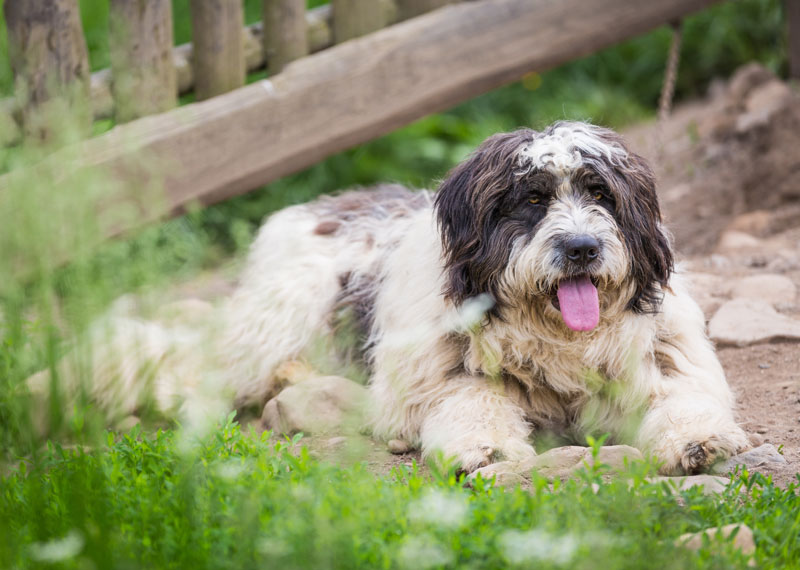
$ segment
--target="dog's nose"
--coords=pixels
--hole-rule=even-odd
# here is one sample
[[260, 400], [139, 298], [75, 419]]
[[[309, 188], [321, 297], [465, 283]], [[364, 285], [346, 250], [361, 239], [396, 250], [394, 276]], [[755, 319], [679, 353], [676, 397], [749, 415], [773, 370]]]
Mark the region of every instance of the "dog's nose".
[[568, 240], [565, 245], [565, 255], [571, 262], [582, 265], [586, 265], [598, 257], [600, 246], [598, 240], [588, 235], [579, 235]]

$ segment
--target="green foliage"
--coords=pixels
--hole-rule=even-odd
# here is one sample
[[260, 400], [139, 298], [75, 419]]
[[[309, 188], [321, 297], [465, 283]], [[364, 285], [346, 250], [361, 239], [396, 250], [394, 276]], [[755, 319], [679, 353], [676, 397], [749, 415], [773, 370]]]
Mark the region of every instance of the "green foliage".
[[344, 469], [312, 459], [297, 441], [273, 441], [267, 434], [245, 433], [229, 417], [211, 437], [195, 442], [179, 431], [160, 431], [149, 436], [135, 428], [127, 434], [108, 433], [104, 447], [93, 450], [64, 448], [54, 444], [0, 478], [0, 566], [7, 568], [61, 567], [66, 568], [274, 568], [494, 568], [511, 566], [553, 568], [724, 568], [746, 567], [747, 559], [727, 544], [707, 545], [696, 554], [673, 545], [678, 535], [733, 522], [746, 522], [756, 533], [759, 567], [776, 568], [790, 566], [800, 555], [800, 502], [795, 484], [784, 491], [759, 475], [741, 474], [721, 497], [708, 497], [695, 490], [675, 495], [668, 485], [647, 483], [652, 466], [636, 463], [625, 476], [604, 482], [604, 466], [593, 467], [576, 480], [552, 484], [534, 474], [533, 489], [504, 491], [479, 478], [468, 489], [452, 470], [426, 476], [416, 467], [397, 466], [390, 477], [375, 477], [362, 463]]

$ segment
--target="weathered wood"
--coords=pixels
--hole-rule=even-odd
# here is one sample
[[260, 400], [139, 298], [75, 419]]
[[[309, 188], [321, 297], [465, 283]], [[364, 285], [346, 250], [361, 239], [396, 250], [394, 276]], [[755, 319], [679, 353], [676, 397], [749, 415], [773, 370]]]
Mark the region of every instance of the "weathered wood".
[[398, 16], [399, 20], [405, 20], [428, 12], [459, 0], [397, 0]]
[[379, 29], [385, 25], [383, 14], [380, 4], [374, 0], [331, 0], [333, 15], [332, 25], [334, 42], [338, 44], [351, 39], [362, 36]]
[[192, 61], [196, 98], [201, 100], [225, 93], [243, 85], [245, 78], [245, 68], [243, 26], [243, 8], [241, 0], [191, 0], [191, 11], [193, 42], [194, 47]]
[[111, 0], [109, 13], [111, 66], [113, 78], [111, 91], [114, 101], [116, 121], [125, 122], [142, 116], [160, 112], [174, 107], [177, 101], [176, 90], [175, 68], [172, 61], [173, 34], [171, 4], [169, 0]]
[[[307, 11], [305, 15], [309, 48], [312, 53], [328, 48], [333, 44], [330, 26], [332, 17], [330, 5], [324, 5]], [[111, 92], [112, 74], [110, 69], [104, 69], [91, 74], [91, 108], [95, 119], [108, 118], [113, 115], [113, 98]], [[191, 42], [174, 47], [172, 58], [175, 70], [178, 93], [183, 94], [194, 89], [194, 75], [191, 64], [194, 46]], [[262, 23], [258, 22], [244, 28], [244, 48], [246, 65], [248, 72], [259, 70], [265, 66], [265, 55], [263, 51]], [[381, 5], [385, 20], [389, 23], [395, 22], [397, 13], [393, 0], [378, 0]], [[17, 106], [12, 98], [0, 99], [0, 108], [11, 109], [16, 113]], [[12, 135], [6, 144], [17, 139]]]
[[785, 11], [788, 30], [788, 55], [790, 70], [790, 77], [800, 80], [800, 0], [785, 0]]
[[89, 132], [91, 121], [88, 104], [89, 82], [89, 68], [87, 50], [83, 34], [77, 0], [5, 0], [4, 11], [8, 34], [8, 45], [10, 62], [15, 76], [15, 91], [19, 99], [18, 104], [22, 111], [24, 128], [27, 133], [38, 138], [46, 138], [48, 133], [46, 125], [52, 117], [48, 119], [50, 103], [57, 99], [65, 98], [68, 106], [77, 112], [74, 118], [85, 132]]
[[279, 73], [287, 63], [308, 55], [309, 47], [306, 18], [305, 0], [264, 0], [262, 5], [264, 27], [263, 37], [264, 52], [271, 75]]
[[[145, 118], [85, 142], [77, 155], [85, 157], [87, 167], [113, 172], [128, 196], [144, 185], [163, 182], [166, 196], [162, 204], [139, 204], [149, 219], [194, 203], [210, 204], [238, 195], [311, 165], [332, 154], [384, 134], [432, 112], [437, 112], [520, 77], [527, 72], [549, 68], [634, 36], [712, 4], [715, 0], [664, 0], [633, 5], [627, 0], [560, 0], [478, 0], [449, 6], [294, 62], [271, 80], [264, 80], [210, 100], [190, 105], [162, 115]], [[155, 159], [159, 161], [163, 179], [153, 174]], [[7, 182], [0, 177], [0, 195]], [[130, 227], [130, 223], [116, 227], [119, 232]]]

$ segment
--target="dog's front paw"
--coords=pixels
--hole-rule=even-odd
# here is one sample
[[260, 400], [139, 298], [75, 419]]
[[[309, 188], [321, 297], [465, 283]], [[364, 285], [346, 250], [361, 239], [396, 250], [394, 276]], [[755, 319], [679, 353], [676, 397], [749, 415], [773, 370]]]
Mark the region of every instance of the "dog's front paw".
[[707, 471], [716, 463], [724, 460], [748, 448], [749, 443], [744, 432], [737, 426], [725, 432], [702, 437], [682, 436], [675, 434], [667, 438], [671, 443], [664, 451], [663, 455], [657, 452], [656, 454], [664, 462], [661, 471], [667, 474], [687, 474], [692, 475]]
[[495, 463], [503, 461], [512, 462], [520, 462], [531, 458], [536, 455], [532, 446], [526, 442], [510, 440], [502, 443], [484, 442], [449, 446], [444, 450], [444, 456], [455, 461], [458, 466], [459, 472], [469, 474]]

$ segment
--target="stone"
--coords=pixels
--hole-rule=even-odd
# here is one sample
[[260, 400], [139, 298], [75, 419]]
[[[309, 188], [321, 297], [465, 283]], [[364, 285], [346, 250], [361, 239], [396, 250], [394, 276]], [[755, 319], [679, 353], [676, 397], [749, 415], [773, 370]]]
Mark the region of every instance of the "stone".
[[751, 250], [760, 248], [762, 244], [761, 240], [749, 234], [738, 231], [730, 230], [724, 232], [720, 238], [716, 250], [722, 253], [737, 253], [743, 251]]
[[770, 231], [773, 217], [772, 213], [766, 210], [755, 210], [735, 217], [726, 229], [741, 232], [755, 236], [764, 236]]
[[729, 280], [715, 274], [699, 272], [686, 273], [690, 284], [690, 290], [692, 297], [699, 305], [707, 319], [711, 317], [722, 304], [730, 293], [731, 285]]
[[405, 454], [411, 450], [411, 446], [406, 442], [402, 440], [397, 439], [393, 439], [388, 441], [387, 446], [390, 453], [397, 455]]
[[791, 100], [792, 96], [790, 88], [780, 80], [774, 79], [755, 88], [747, 95], [745, 102], [745, 111], [737, 117], [736, 128], [738, 132], [745, 132], [755, 127], [767, 124], [776, 113], [786, 107]]
[[749, 95], [760, 86], [774, 81], [776, 77], [773, 73], [761, 64], [755, 62], [751, 62], [738, 68], [734, 73], [728, 84], [728, 95], [734, 102], [744, 104]]
[[293, 434], [299, 432], [316, 434], [327, 433], [347, 428], [355, 432], [364, 422], [364, 407], [367, 400], [367, 393], [364, 387], [346, 378], [335, 376], [325, 376], [312, 378], [287, 387], [267, 403], [262, 414], [262, 427], [284, 434]]
[[794, 303], [796, 297], [797, 289], [793, 281], [789, 278], [783, 275], [775, 274], [760, 274], [746, 277], [739, 280], [734, 284], [731, 290], [731, 296], [734, 298], [749, 298], [766, 300], [774, 306], [778, 304], [790, 304]]
[[648, 482], [655, 483], [666, 482], [677, 492], [684, 491], [693, 488], [699, 487], [705, 495], [717, 494], [723, 492], [731, 480], [724, 477], [705, 474], [697, 475], [677, 477], [658, 476], [646, 478]]
[[127, 432], [135, 426], [141, 424], [140, 418], [134, 415], [129, 415], [116, 422], [115, 427], [117, 431], [122, 432]]
[[[724, 526], [706, 529], [700, 532], [683, 534], [675, 541], [675, 545], [695, 551], [700, 550], [707, 540], [712, 544], [720, 544], [720, 536], [723, 542], [727, 542], [730, 537], [735, 533], [733, 540], [733, 546], [745, 555], [750, 555], [754, 554], [756, 549], [752, 530], [746, 525], [742, 523], [735, 523]], [[751, 566], [753, 562], [751, 559]]]
[[720, 345], [744, 346], [778, 339], [789, 340], [800, 340], [800, 321], [791, 318], [780, 314], [767, 301], [748, 298], [737, 298], [723, 304], [717, 311], [709, 323], [709, 337]]
[[758, 447], [744, 452], [729, 458], [726, 461], [715, 464], [711, 470], [715, 473], [728, 473], [734, 471], [738, 465], [742, 465], [751, 470], [767, 466], [779, 466], [787, 463], [786, 459], [780, 454], [775, 446], [771, 444], [763, 444]]
[[601, 447], [596, 459], [592, 456], [591, 448], [579, 446], [567, 446], [555, 448], [522, 462], [498, 462], [479, 469], [469, 477], [474, 477], [478, 472], [485, 480], [496, 476], [496, 481], [499, 485], [501, 480], [509, 480], [516, 481], [516, 478], [504, 476], [510, 473], [527, 476], [534, 471], [549, 480], [560, 479], [566, 479], [572, 476], [579, 470], [593, 465], [597, 463], [607, 465], [611, 472], [618, 472], [624, 469], [626, 462], [642, 460], [643, 456], [639, 450], [629, 446], [621, 445]]

